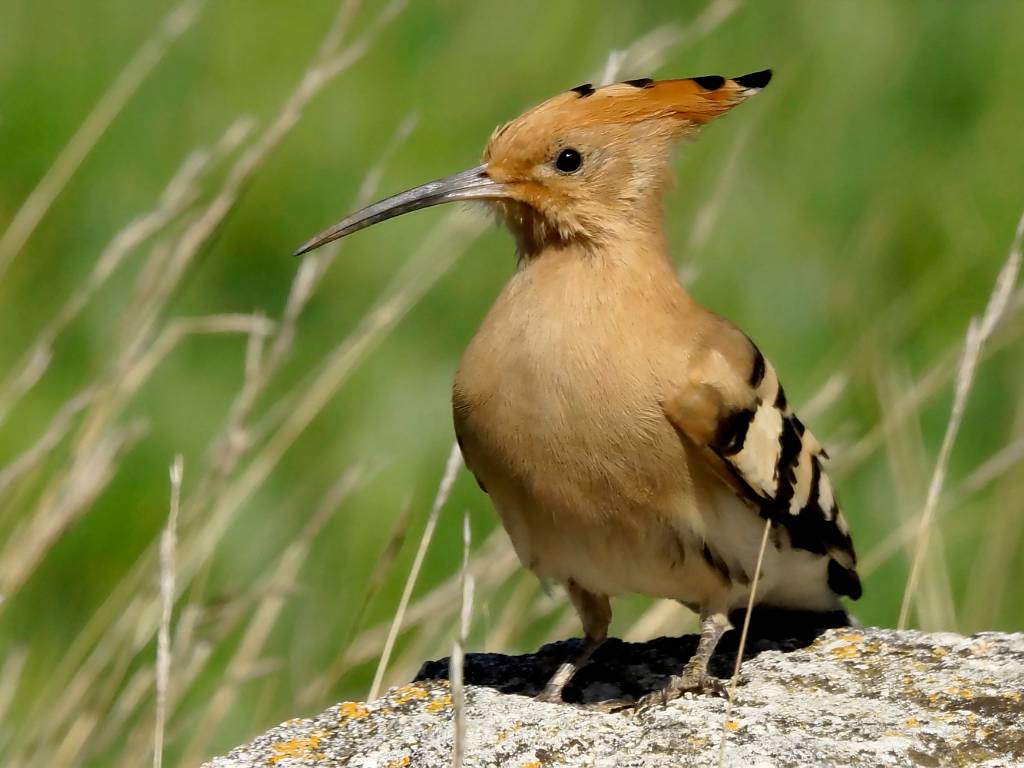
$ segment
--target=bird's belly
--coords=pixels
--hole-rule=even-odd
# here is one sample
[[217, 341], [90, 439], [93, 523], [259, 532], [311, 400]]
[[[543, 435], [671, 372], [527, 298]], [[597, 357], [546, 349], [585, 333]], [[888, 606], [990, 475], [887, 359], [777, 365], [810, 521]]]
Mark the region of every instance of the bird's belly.
[[581, 392], [579, 412], [564, 396], [557, 408], [544, 412], [536, 402], [520, 408], [521, 400], [493, 398], [473, 412], [456, 415], [467, 463], [490, 495], [521, 561], [542, 578], [564, 583], [571, 580], [593, 592], [610, 595], [632, 593], [677, 599], [693, 604], [703, 603], [707, 594], [723, 587], [721, 575], [708, 567], [700, 552], [705, 533], [706, 477], [696, 476], [685, 446], [654, 403], [648, 408], [602, 409], [600, 399]]
[[495, 504], [521, 561], [541, 578], [561, 583], [575, 582], [590, 592], [608, 595], [632, 593], [675, 599], [694, 605], [703, 604], [725, 587], [720, 578], [701, 558], [699, 544], [691, 523], [695, 510], [681, 507], [673, 514], [654, 507], [643, 509], [609, 509], [606, 514], [590, 516], [540, 505], [530, 499], [494, 498]]

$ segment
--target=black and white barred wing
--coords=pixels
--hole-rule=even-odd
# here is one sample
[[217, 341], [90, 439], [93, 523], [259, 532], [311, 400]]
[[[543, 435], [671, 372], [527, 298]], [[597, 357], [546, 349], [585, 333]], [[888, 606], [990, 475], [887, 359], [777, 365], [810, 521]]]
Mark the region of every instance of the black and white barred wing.
[[741, 331], [722, 320], [720, 325], [700, 343], [688, 363], [689, 385], [665, 403], [665, 413], [677, 429], [701, 450], [718, 476], [765, 518], [786, 531], [792, 547], [830, 558], [828, 569], [829, 586], [838, 594], [858, 598], [861, 592], [852, 540], [822, 462], [829, 458], [819, 442], [792, 411], [773, 367]]

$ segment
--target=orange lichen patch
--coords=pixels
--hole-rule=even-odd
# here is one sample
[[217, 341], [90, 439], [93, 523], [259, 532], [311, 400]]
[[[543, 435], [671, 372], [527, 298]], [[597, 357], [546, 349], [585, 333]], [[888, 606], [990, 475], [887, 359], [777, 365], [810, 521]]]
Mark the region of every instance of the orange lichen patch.
[[920, 721], [915, 717], [911, 717], [906, 719], [905, 723], [907, 727], [912, 728], [917, 728], [922, 725]]
[[322, 737], [316, 734], [308, 737], [298, 738], [276, 743], [272, 745], [275, 753], [270, 759], [271, 764], [275, 765], [280, 762], [287, 759], [316, 760], [323, 759], [324, 755], [317, 751]]
[[1022, 698], [1023, 698], [1021, 692], [1015, 692], [1010, 692], [1004, 695], [1008, 698], [1017, 703], [1021, 702]]
[[727, 720], [724, 724], [725, 729], [731, 732], [735, 732], [740, 728], [740, 724], [738, 722], [731, 720]]
[[426, 704], [425, 709], [429, 712], [437, 712], [451, 706], [452, 702], [452, 699], [450, 695], [446, 695], [435, 699]]
[[928, 700], [930, 704], [935, 704], [937, 703], [939, 698], [939, 694], [937, 693], [933, 693], [928, 696]]
[[949, 687], [946, 692], [951, 695], [958, 696], [968, 699], [973, 699], [973, 693], [970, 689], [964, 688]]
[[521, 768], [543, 768], [542, 762], [538, 761], [529, 761], [531, 762], [524, 763]]
[[860, 644], [852, 642], [834, 647], [830, 651], [834, 658], [844, 660], [856, 658], [860, 655]]
[[408, 684], [395, 690], [391, 698], [396, 705], [401, 705], [414, 700], [421, 700], [429, 697], [429, 692], [422, 687], [414, 684]]
[[369, 711], [365, 705], [359, 702], [349, 702], [342, 703], [339, 707], [339, 714], [341, 718], [357, 719], [361, 719], [365, 718], [369, 715]]
[[389, 761], [386, 768], [405, 768], [411, 764], [411, 756], [404, 756], [398, 759]]
[[941, 658], [947, 656], [949, 652], [948, 649], [940, 647], [935, 647], [931, 649], [931, 653], [936, 656]]
[[878, 649], [878, 643], [864, 644], [865, 636], [860, 633], [848, 633], [841, 636], [837, 639], [841, 644], [836, 645], [829, 649], [834, 658], [844, 660], [856, 658], [860, 656], [863, 651], [874, 651]]

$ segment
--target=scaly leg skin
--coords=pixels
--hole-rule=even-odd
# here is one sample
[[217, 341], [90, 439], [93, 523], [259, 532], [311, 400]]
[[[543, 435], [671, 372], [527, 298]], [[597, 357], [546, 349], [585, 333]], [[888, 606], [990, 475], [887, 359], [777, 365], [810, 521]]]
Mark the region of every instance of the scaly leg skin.
[[731, 626], [725, 613], [719, 612], [703, 616], [701, 623], [701, 634], [697, 650], [685, 666], [681, 675], [673, 675], [664, 689], [653, 692], [641, 698], [637, 703], [637, 708], [645, 708], [658, 704], [664, 705], [688, 692], [702, 693], [728, 697], [725, 682], [707, 673], [708, 664], [721, 637]]
[[537, 698], [541, 701], [557, 703], [562, 701], [562, 691], [578, 670], [587, 663], [592, 655], [607, 637], [607, 632], [611, 619], [611, 609], [608, 597], [586, 591], [572, 580], [566, 586], [571, 601], [581, 619], [586, 637], [584, 647], [575, 658], [560, 665]]

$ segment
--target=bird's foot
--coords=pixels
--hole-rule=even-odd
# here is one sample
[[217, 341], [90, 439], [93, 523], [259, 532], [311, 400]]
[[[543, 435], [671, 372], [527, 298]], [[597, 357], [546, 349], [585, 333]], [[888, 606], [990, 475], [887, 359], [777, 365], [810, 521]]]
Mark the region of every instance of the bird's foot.
[[726, 698], [730, 697], [725, 682], [718, 678], [703, 672], [685, 672], [681, 675], [673, 675], [663, 689], [647, 694], [637, 701], [637, 709], [645, 709], [660, 705], [665, 706], [668, 702], [681, 697], [686, 693], [710, 695]]

